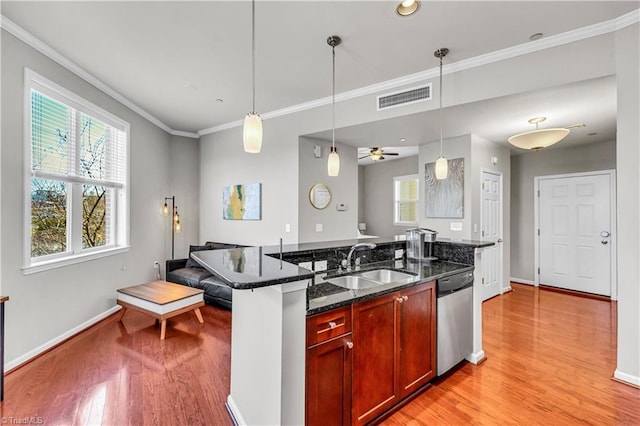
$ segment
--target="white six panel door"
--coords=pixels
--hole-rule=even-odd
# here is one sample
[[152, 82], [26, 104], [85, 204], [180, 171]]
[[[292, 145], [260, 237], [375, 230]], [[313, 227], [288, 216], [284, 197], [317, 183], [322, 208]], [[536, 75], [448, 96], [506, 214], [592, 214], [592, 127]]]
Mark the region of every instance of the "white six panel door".
[[607, 296], [611, 296], [611, 252], [610, 235], [611, 231], [610, 204], [610, 175], [597, 175], [544, 179], [539, 180], [539, 233], [540, 284]]
[[490, 172], [482, 172], [481, 225], [481, 237], [483, 241], [491, 241], [497, 243], [493, 246], [483, 249], [482, 294], [482, 300], [486, 300], [501, 293], [502, 269], [503, 262], [502, 253], [502, 237], [501, 176]]

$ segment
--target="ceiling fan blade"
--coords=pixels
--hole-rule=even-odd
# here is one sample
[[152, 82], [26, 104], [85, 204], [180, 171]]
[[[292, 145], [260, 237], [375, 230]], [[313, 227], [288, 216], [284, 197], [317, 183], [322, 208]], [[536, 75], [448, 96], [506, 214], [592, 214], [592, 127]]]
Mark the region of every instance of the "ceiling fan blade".
[[396, 153], [384, 152], [384, 155], [389, 155], [396, 156], [400, 154], [398, 153]]
[[366, 155], [358, 158], [359, 160], [362, 159], [369, 158], [370, 156], [371, 155]]

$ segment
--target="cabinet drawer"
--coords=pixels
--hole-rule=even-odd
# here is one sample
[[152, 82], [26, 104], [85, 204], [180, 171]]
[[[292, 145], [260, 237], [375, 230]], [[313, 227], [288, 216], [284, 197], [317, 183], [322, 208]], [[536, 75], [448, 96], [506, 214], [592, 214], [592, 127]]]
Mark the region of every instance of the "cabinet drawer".
[[351, 306], [335, 309], [330, 311], [321, 313], [307, 318], [307, 331], [306, 335], [308, 348], [309, 347], [341, 335], [351, 332], [352, 328], [351, 313]]

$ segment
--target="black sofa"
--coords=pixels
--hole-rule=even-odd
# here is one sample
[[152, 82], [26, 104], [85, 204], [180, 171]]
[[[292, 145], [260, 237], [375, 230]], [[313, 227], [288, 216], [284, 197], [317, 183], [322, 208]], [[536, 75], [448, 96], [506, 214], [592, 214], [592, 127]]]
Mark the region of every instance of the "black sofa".
[[236, 248], [244, 246], [232, 244], [213, 242], [208, 242], [201, 246], [191, 245], [189, 251], [189, 258], [183, 259], [166, 260], [166, 281], [180, 284], [204, 290], [204, 299], [206, 303], [222, 307], [230, 310], [232, 307], [232, 289], [193, 260], [190, 256], [191, 252], [197, 251]]

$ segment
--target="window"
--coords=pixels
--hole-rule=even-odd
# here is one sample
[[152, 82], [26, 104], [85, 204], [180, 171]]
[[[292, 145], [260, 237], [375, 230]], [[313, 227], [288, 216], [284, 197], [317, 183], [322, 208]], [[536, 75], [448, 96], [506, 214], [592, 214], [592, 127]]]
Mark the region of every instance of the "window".
[[73, 263], [122, 250], [128, 246], [128, 198], [127, 193], [128, 153], [129, 124], [31, 71], [25, 70], [25, 95], [28, 154], [25, 151], [27, 175], [25, 179], [25, 273]]
[[418, 222], [418, 189], [419, 183], [418, 174], [404, 176], [394, 177], [394, 225], [416, 225]]

